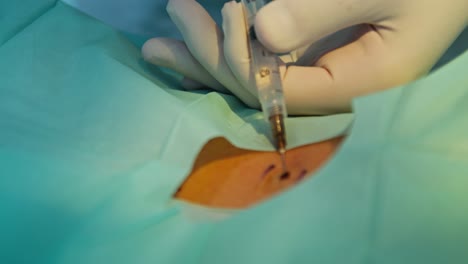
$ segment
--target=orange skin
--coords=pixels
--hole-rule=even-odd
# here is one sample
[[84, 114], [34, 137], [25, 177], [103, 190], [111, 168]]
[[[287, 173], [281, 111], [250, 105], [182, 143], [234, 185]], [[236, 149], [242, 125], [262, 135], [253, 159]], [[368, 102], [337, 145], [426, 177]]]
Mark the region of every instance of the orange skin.
[[283, 171], [280, 156], [275, 152], [265, 152], [240, 149], [234, 146], [223, 138], [216, 138], [209, 141], [200, 152], [189, 175], [174, 195], [175, 198], [210, 207], [235, 208], [239, 209], [248, 207], [287, 189], [297, 184], [305, 178], [313, 176], [313, 172], [317, 171], [334, 153], [344, 138], [336, 138], [288, 150], [286, 154], [286, 163], [290, 176], [281, 178]]

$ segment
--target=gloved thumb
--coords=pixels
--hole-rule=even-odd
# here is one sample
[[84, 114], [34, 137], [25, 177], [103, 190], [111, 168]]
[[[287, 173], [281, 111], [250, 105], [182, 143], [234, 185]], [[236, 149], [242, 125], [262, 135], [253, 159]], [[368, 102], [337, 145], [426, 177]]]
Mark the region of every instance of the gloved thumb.
[[263, 7], [257, 14], [255, 22], [255, 28], [258, 39], [271, 51], [280, 53], [285, 52], [289, 52], [305, 45], [310, 44], [344, 28], [363, 23], [370, 23], [376, 20], [379, 14], [378, 12], [372, 12], [377, 2], [382, 2], [380, 1], [348, 0], [276, 0]]

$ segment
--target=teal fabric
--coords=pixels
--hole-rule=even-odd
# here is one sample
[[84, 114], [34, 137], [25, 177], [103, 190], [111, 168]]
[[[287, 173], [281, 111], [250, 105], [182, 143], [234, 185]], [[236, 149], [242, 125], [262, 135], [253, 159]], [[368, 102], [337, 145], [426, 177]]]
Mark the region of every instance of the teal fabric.
[[[60, 0], [70, 5], [85, 13], [86, 13], [120, 30], [140, 36], [150, 37], [155, 35], [169, 37], [181, 37], [176, 27], [170, 19], [166, 11], [166, 7], [168, 0]], [[222, 20], [220, 11], [224, 3], [230, 0], [197, 0], [209, 13], [214, 20], [220, 24]]]
[[[20, 7], [5, 2], [0, 3], [0, 11], [8, 10], [17, 15], [4, 16], [0, 54], [0, 262], [5, 263], [353, 263], [464, 263], [468, 257], [465, 249], [468, 242], [468, 154], [468, 101], [467, 53], [418, 82], [359, 99], [354, 102], [356, 118], [349, 137], [336, 155], [316, 176], [284, 194], [221, 222], [195, 222], [185, 217], [180, 208], [171, 200], [171, 196], [188, 172], [196, 154], [206, 141], [215, 136], [224, 136], [239, 146], [258, 149], [272, 149], [262, 133], [261, 113], [247, 108], [232, 96], [205, 91], [194, 93], [181, 90], [174, 75], [148, 66], [141, 61], [139, 50], [113, 29], [61, 3], [42, 0]], [[288, 118], [292, 145], [298, 145], [331, 137], [346, 130], [352, 117], [348, 114], [329, 117]]]
[[23, 0], [19, 1], [0, 1], [0, 45], [7, 41], [30, 24], [36, 19], [53, 7], [58, 0]]
[[468, 79], [466, 72], [468, 61], [468, 53], [465, 54], [441, 70], [424, 79], [404, 87], [358, 99], [355, 103], [356, 120], [349, 137], [334, 158], [313, 178], [295, 189], [217, 226], [208, 243], [211, 252], [205, 254], [207, 263], [245, 263], [465, 263], [468, 258], [466, 247], [468, 243], [468, 126]]

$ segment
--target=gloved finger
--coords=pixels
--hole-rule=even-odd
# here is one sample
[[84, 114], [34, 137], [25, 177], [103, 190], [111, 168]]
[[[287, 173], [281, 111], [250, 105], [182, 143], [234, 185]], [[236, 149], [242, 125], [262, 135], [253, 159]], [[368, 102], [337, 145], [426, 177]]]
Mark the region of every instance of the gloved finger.
[[142, 48], [142, 53], [144, 60], [156, 65], [169, 68], [181, 74], [207, 86], [217, 91], [226, 93], [228, 90], [208, 73], [192, 55], [183, 42], [178, 40], [165, 38], [154, 38], [146, 41]]
[[217, 80], [246, 104], [251, 107], [259, 108], [259, 103], [256, 97], [241, 85], [232, 73], [224, 57], [223, 38], [224, 38], [222, 33], [208, 13], [198, 3], [193, 0], [170, 0], [167, 7], [167, 11], [183, 36], [188, 48], [190, 52], [209, 73]]
[[226, 3], [222, 9], [223, 24], [222, 26], [225, 38], [224, 39], [224, 54], [226, 61], [235, 77], [243, 86], [250, 90], [253, 94], [257, 93], [255, 86], [255, 80], [252, 75], [250, 67], [251, 59], [249, 52], [248, 41], [246, 32], [248, 31], [245, 24], [244, 12], [242, 4], [232, 1]]
[[369, 26], [362, 26], [361, 36], [355, 41], [345, 46], [328, 53], [318, 60], [314, 67], [303, 67], [293, 66], [288, 68], [283, 81], [287, 107], [290, 114], [327, 114], [351, 111], [351, 100], [355, 97], [404, 83], [418, 77], [413, 69], [404, 66], [404, 59], [395, 51], [388, 49], [379, 33]]
[[[224, 39], [224, 54], [227, 62], [232, 72], [238, 81], [252, 93], [257, 95], [255, 79], [252, 73], [250, 52], [248, 45], [248, 40], [246, 32], [248, 31], [246, 27], [243, 7], [241, 3], [232, 1], [225, 4], [222, 10]], [[283, 64], [296, 62], [296, 54], [292, 53], [283, 55], [280, 57]], [[281, 66], [281, 70], [285, 69]]]
[[[355, 25], [365, 23], [371, 23], [380, 19], [383, 15], [380, 8], [375, 8], [382, 1], [352, 0], [276, 0], [262, 8], [257, 14], [255, 22], [255, 28], [258, 39], [269, 49], [275, 52], [288, 52], [318, 40], [342, 29]], [[380, 12], [375, 12], [370, 10], [377, 10]]]

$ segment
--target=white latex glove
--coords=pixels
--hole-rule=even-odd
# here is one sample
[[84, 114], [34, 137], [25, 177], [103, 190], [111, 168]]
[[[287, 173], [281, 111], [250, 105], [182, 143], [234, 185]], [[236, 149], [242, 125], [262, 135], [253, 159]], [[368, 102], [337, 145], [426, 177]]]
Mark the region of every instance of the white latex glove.
[[[258, 38], [271, 50], [277, 52], [294, 51], [299, 59], [282, 73], [287, 107], [290, 114], [324, 114], [349, 111], [352, 98], [408, 82], [426, 74], [468, 23], [468, 0], [462, 0], [321, 0], [276, 0], [260, 10], [254, 23]], [[256, 95], [254, 82], [250, 75], [248, 48], [241, 4], [233, 2], [226, 3], [223, 9], [223, 33], [215, 24], [203, 8], [193, 0], [170, 0], [167, 9], [169, 14], [183, 35], [186, 43], [170, 39], [151, 39], [143, 46], [143, 56], [149, 62], [174, 69], [187, 77], [186, 86], [194, 88], [200, 83], [222, 92], [230, 91], [251, 107], [259, 107]]]
[[[223, 23], [225, 31], [236, 30], [232, 33], [224, 34], [214, 21], [202, 6], [193, 0], [170, 0], [167, 7], [169, 15], [183, 36], [186, 43], [174, 39], [160, 38], [151, 39], [144, 44], [142, 51], [144, 59], [154, 64], [170, 68], [189, 78], [184, 80], [184, 86], [189, 89], [206, 86], [221, 92], [231, 92], [239, 98], [250, 107], [259, 108], [259, 104], [253, 83], [249, 85], [243, 82], [249, 76], [249, 60], [245, 25], [242, 6], [234, 2], [226, 3], [223, 9]], [[244, 70], [240, 78], [235, 77], [231, 68], [231, 64], [236, 69]], [[239, 41], [229, 39], [240, 34], [243, 38]], [[236, 43], [240, 43], [242, 47], [236, 48]], [[229, 61], [235, 56], [235, 61]], [[232, 17], [233, 23], [229, 23]]]

